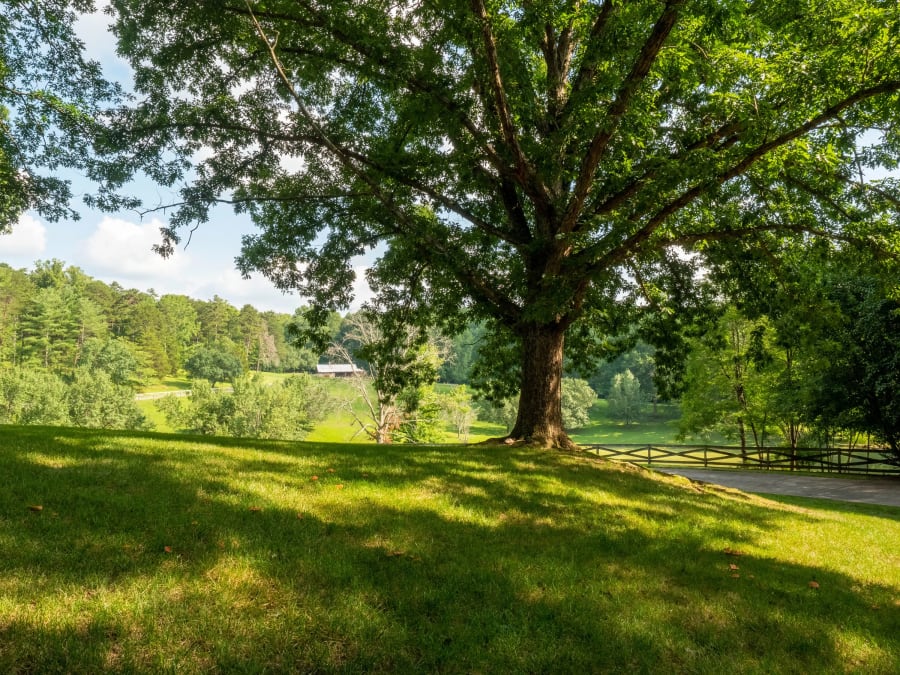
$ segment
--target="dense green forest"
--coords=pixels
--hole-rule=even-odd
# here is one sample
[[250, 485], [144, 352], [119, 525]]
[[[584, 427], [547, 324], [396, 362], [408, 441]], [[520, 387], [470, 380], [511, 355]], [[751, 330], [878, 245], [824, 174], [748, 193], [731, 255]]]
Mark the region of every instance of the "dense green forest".
[[[18, 270], [0, 263], [0, 422], [30, 424], [67, 424], [92, 427], [141, 428], [149, 424], [135, 403], [135, 392], [168, 376], [187, 374], [193, 378], [231, 382], [249, 371], [302, 372], [314, 370], [320, 354], [287, 338], [301, 320], [302, 310], [293, 315], [259, 311], [248, 304], [239, 309], [217, 296], [208, 301], [125, 288], [116, 283], [107, 284], [57, 260], [36, 262], [32, 271]], [[275, 411], [280, 420], [266, 425], [239, 422], [238, 432], [254, 435], [293, 437], [288, 425], [308, 430], [310, 420], [298, 417], [297, 387], [291, 384], [267, 393], [246, 384], [239, 392], [253, 391], [253, 405]], [[237, 396], [227, 399], [229, 405], [244, 400]], [[234, 409], [217, 413], [236, 418]], [[214, 430], [225, 433], [232, 430], [214, 426]], [[335, 332], [341, 320], [336, 316]], [[294, 412], [283, 411], [293, 405]]]
[[180, 373], [194, 347], [203, 346], [229, 353], [240, 361], [244, 369], [284, 372], [314, 370], [319, 354], [287, 342], [287, 327], [295, 320], [294, 316], [269, 311], [261, 312], [248, 304], [238, 309], [218, 296], [206, 301], [173, 294], [159, 296], [151, 290], [126, 289], [115, 282], [108, 284], [90, 277], [78, 268], [54, 260], [36, 262], [33, 271], [16, 270], [0, 263], [0, 363], [36, 367], [70, 377], [80, 366], [88, 365], [113, 344], [119, 345], [136, 363], [132, 377], [140, 381]]

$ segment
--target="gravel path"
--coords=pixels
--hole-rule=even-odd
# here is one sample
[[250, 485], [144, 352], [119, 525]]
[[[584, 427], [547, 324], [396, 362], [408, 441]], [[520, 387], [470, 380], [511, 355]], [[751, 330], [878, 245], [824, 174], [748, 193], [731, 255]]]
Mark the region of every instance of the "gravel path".
[[684, 476], [692, 480], [735, 488], [752, 493], [775, 494], [808, 497], [900, 507], [900, 478], [842, 478], [796, 475], [779, 472], [735, 471], [669, 468], [655, 469], [665, 473]]

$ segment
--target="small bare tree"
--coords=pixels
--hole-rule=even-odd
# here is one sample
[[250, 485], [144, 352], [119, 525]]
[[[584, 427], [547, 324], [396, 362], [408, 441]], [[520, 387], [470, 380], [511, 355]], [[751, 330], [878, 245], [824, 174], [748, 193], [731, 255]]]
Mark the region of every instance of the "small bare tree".
[[[350, 375], [356, 392], [356, 399], [343, 402], [359, 427], [357, 434], [363, 433], [377, 443], [391, 443], [394, 433], [414, 411], [402, 405], [400, 399], [404, 391], [435, 383], [442, 360], [440, 343], [431, 339], [417, 327], [392, 325], [390, 330], [384, 330], [381, 318], [373, 312], [363, 311], [349, 319], [350, 327], [341, 343], [332, 344], [327, 353], [331, 359], [354, 365]], [[354, 406], [355, 401], [362, 401], [365, 410], [362, 416]]]
[[476, 414], [472, 399], [465, 385], [459, 385], [443, 397], [442, 401], [445, 415], [456, 430], [458, 441], [468, 442], [470, 428], [476, 418]]

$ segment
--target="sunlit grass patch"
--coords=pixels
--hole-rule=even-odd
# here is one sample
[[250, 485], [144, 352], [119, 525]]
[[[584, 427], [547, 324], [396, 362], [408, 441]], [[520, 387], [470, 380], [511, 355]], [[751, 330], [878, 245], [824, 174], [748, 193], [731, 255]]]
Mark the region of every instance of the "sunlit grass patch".
[[0, 672], [200, 671], [513, 672], [895, 672], [900, 650], [900, 509], [766, 498], [708, 489], [632, 467], [613, 465], [584, 456], [518, 448], [381, 446], [354, 444], [252, 442], [167, 435], [1, 427], [0, 473], [7, 478], [0, 507]]
[[627, 444], [644, 443], [672, 444], [677, 442], [678, 423], [681, 413], [677, 404], [659, 404], [654, 408], [651, 404], [647, 403], [638, 418], [627, 424], [622, 420], [612, 417], [608, 411], [608, 401], [599, 398], [589, 411], [591, 423], [583, 428], [570, 430], [570, 434], [575, 441], [582, 444], [599, 443]]

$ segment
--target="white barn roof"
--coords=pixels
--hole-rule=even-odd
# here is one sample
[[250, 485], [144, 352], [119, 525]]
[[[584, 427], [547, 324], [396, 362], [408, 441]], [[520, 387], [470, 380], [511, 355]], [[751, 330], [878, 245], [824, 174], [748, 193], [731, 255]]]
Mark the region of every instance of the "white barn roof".
[[357, 372], [361, 372], [361, 370], [352, 364], [317, 364], [317, 374], [351, 374]]

